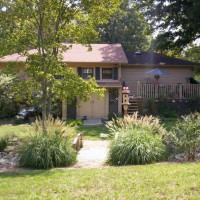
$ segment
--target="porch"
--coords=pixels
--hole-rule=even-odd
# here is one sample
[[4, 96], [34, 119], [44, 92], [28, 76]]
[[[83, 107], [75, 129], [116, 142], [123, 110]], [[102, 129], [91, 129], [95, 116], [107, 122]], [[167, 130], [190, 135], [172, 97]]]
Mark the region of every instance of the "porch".
[[136, 93], [137, 98], [146, 99], [189, 99], [200, 98], [200, 84], [183, 84], [179, 83], [175, 84], [150, 84], [142, 83], [138, 82], [137, 87], [137, 95]]

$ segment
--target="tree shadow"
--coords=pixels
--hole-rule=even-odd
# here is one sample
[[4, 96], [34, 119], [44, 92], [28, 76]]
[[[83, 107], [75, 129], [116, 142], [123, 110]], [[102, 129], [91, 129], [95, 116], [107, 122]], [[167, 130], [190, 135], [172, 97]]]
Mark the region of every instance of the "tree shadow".
[[47, 170], [43, 169], [36, 169], [20, 168], [16, 168], [16, 170], [15, 171], [1, 172], [0, 173], [0, 179], [13, 178], [20, 178], [18, 177], [26, 178], [30, 177], [39, 176], [41, 175], [47, 177], [51, 176], [56, 173], [62, 174], [63, 173], [69, 168], [72, 166], [67, 166], [69, 167], [59, 168], [55, 168]]

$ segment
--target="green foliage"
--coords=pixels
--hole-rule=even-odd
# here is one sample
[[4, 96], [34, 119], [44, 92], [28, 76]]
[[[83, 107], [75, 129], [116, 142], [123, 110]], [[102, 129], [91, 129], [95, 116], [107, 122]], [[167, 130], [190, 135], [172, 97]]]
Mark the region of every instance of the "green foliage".
[[16, 77], [15, 77], [11, 75], [7, 74], [4, 72], [0, 70], [0, 119], [9, 118], [14, 117], [17, 113], [18, 107], [16, 103], [13, 99], [13, 94], [11, 90], [11, 88], [15, 83]]
[[[182, 54], [183, 54], [183, 59], [189, 60], [196, 63], [200, 63], [200, 47], [199, 45], [195, 46], [196, 45], [190, 45], [190, 47], [188, 49], [184, 50]], [[197, 77], [198, 81], [200, 81], [199, 77], [200, 73], [200, 71], [199, 67], [195, 67], [194, 69], [195, 75], [195, 80]]]
[[159, 114], [161, 117], [168, 118], [178, 118], [178, 115], [175, 111], [166, 109], [161, 112], [159, 110]]
[[161, 124], [160, 125], [159, 119], [152, 116], [149, 116], [139, 117], [137, 112], [136, 112], [132, 115], [124, 116], [124, 118], [116, 118], [106, 124], [107, 128], [109, 128], [109, 129], [111, 136], [114, 136], [116, 132], [120, 132], [126, 129], [128, 129], [134, 127], [141, 127], [147, 129], [151, 132], [155, 134], [164, 135], [166, 131], [165, 130]]
[[2, 137], [0, 139], [0, 153], [2, 150], [3, 152], [5, 148], [6, 148], [8, 144], [8, 137], [6, 136]]
[[197, 151], [200, 147], [200, 114], [198, 113], [194, 113], [182, 118], [182, 119], [177, 122], [174, 128], [171, 132], [165, 135], [165, 141], [168, 147], [170, 153], [175, 153], [177, 152], [186, 153], [186, 156], [187, 160], [195, 160], [196, 158]]
[[[4, 47], [0, 50], [0, 54], [16, 52], [21, 53], [26, 56], [25, 72], [31, 79], [25, 79], [17, 84], [15, 93], [18, 100], [22, 97], [26, 97], [26, 102], [41, 105], [43, 121], [45, 121], [51, 112], [53, 102], [58, 99], [71, 101], [77, 97], [83, 100], [89, 99], [91, 94], [96, 93], [102, 96], [105, 90], [100, 88], [93, 78], [88, 81], [86, 81], [79, 77], [75, 70], [68, 68], [63, 62], [62, 52], [69, 50], [73, 46], [64, 42], [87, 44], [97, 40], [98, 36], [97, 26], [108, 22], [110, 15], [115, 12], [120, 2], [119, 0], [84, 1], [48, 0], [44, 0], [40, 1], [36, 0], [9, 0], [1, 3], [0, 13], [1, 23], [0, 46]], [[62, 77], [62, 80], [55, 79], [57, 75]], [[44, 133], [46, 131], [44, 126]], [[30, 51], [30, 49], [36, 49]], [[89, 45], [87, 46], [91, 49]]]
[[112, 143], [110, 149], [108, 162], [114, 165], [145, 164], [146, 164], [162, 160], [165, 156], [165, 146], [162, 142], [162, 140], [160, 136], [155, 134], [151, 132], [146, 128], [142, 127], [138, 127], [134, 126], [136, 127], [129, 127], [128, 129], [124, 129]]
[[35, 168], [42, 169], [47, 169], [56, 167], [67, 166], [74, 163], [76, 159], [76, 154], [74, 150], [72, 148], [72, 144], [65, 138], [59, 133], [54, 132], [56, 133], [52, 134], [46, 134], [48, 135], [41, 134], [37, 134], [32, 136], [28, 141], [22, 148], [20, 155], [19, 165], [25, 167]]
[[159, 101], [157, 104], [157, 109], [158, 113], [157, 113], [160, 117], [169, 118], [178, 118], [178, 115], [175, 109], [174, 108], [173, 103], [168, 101]]
[[10, 118], [15, 117], [15, 116], [19, 110], [18, 111], [18, 107], [16, 103], [17, 102], [14, 102], [11, 98], [10, 101], [5, 102], [4, 100], [0, 100], [0, 119]]
[[[47, 118], [49, 119], [44, 122], [47, 130], [47, 134], [51, 135], [52, 134], [59, 134], [63, 137], [66, 137], [67, 139], [71, 139], [75, 137], [75, 130], [71, 127], [65, 125], [67, 124], [58, 118], [54, 118], [51, 116], [50, 116]], [[42, 132], [43, 128], [43, 123], [41, 119], [39, 118], [40, 119], [36, 119], [34, 123], [32, 123], [32, 125], [34, 132], [38, 133], [38, 134]]]
[[200, 14], [198, 11], [200, 8], [200, 4], [199, 0], [188, 1], [178, 0], [150, 0], [146, 1], [136, 0], [137, 4], [141, 8], [140, 10], [144, 12], [146, 16], [156, 29], [163, 30], [162, 36], [160, 41], [165, 41], [163, 48], [168, 48], [169, 46], [182, 48], [186, 46], [200, 37], [199, 35], [200, 31], [200, 26], [199, 22]]
[[65, 125], [65, 123], [60, 120], [49, 117], [47, 121], [45, 121], [45, 125], [47, 129], [47, 133], [42, 135], [42, 121], [37, 119], [32, 125], [34, 130], [29, 137], [28, 136], [26, 140], [22, 147], [21, 151], [19, 164], [26, 167], [46, 169], [57, 167], [66, 166], [74, 163], [76, 159], [76, 154], [72, 147], [71, 140], [75, 133]]
[[126, 0], [121, 3], [121, 5], [118, 9], [115, 14], [113, 14], [109, 20], [109, 23], [104, 25], [99, 28], [100, 30], [100, 34], [101, 42], [116, 43], [121, 43], [123, 47], [126, 51], [135, 51], [139, 49], [145, 50], [149, 49], [150, 45], [150, 42], [152, 38], [149, 24], [146, 21], [144, 17], [141, 13], [137, 11], [135, 7], [136, 7], [135, 4], [130, 4], [130, 0]]
[[110, 164], [118, 165], [139, 164], [145, 164], [155, 162], [164, 158], [165, 154], [165, 146], [162, 142], [162, 136], [166, 134], [166, 132], [162, 125], [159, 123], [159, 119], [152, 116], [147, 116], [139, 118], [136, 111], [132, 116], [124, 116], [124, 118], [118, 118], [114, 119], [110, 122], [107, 123], [107, 127], [109, 128], [111, 137], [115, 135], [115, 138], [112, 143], [110, 148], [109, 159]]
[[67, 125], [68, 125], [72, 127], [77, 126], [82, 126], [83, 124], [83, 122], [80, 118], [79, 120], [67, 119], [67, 123], [66, 121]]

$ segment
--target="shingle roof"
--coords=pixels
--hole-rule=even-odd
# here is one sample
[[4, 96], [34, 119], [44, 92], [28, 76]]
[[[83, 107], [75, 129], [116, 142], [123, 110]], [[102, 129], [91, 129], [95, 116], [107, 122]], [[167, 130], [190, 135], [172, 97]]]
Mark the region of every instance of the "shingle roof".
[[172, 66], [174, 65], [179, 66], [195, 66], [200, 65], [200, 63], [196, 63], [181, 59], [179, 59], [172, 57], [164, 55], [157, 53], [141, 51], [142, 52], [139, 51], [135, 52], [126, 52], [126, 55], [128, 60], [128, 64], [132, 64], [147, 65], [167, 65]]
[[[64, 63], [65, 62], [87, 62], [110, 63], [128, 63], [126, 56], [122, 47], [121, 44], [91, 44], [92, 48], [92, 51], [88, 51], [88, 47], [86, 47], [80, 44], [72, 44], [72, 48], [62, 53]], [[25, 62], [26, 58], [25, 56], [17, 54], [13, 54], [11, 55], [5, 56], [1, 58], [0, 57], [0, 62]], [[34, 50], [30, 50], [29, 52], [31, 53], [35, 53], [38, 51]], [[68, 47], [70, 44], [65, 43]]]

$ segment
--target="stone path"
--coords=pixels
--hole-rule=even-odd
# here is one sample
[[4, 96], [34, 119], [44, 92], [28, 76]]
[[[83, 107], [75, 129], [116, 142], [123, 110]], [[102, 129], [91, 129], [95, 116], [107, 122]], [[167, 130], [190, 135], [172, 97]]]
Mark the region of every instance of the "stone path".
[[96, 168], [105, 167], [105, 163], [107, 159], [108, 154], [109, 146], [110, 141], [106, 140], [93, 140], [95, 141], [89, 140], [84, 140], [83, 143], [83, 147], [79, 152], [77, 158], [78, 162], [77, 163], [73, 168]]

